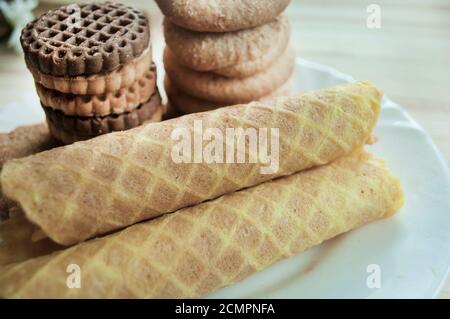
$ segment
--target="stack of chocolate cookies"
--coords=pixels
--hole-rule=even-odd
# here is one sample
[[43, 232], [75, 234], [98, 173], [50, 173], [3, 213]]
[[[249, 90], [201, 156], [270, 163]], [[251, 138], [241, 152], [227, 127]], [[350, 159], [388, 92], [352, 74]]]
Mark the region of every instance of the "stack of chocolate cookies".
[[164, 54], [164, 63], [166, 72], [165, 87], [171, 108], [182, 114], [206, 111], [219, 107], [259, 100], [271, 99], [275, 97], [290, 94], [290, 79], [293, 73], [295, 62], [295, 54], [289, 43], [290, 37], [290, 28], [289, 21], [282, 13], [289, 4], [290, 0], [262, 0], [222, 1], [216, 0], [206, 1], [156, 0], [165, 17], [164, 28], [166, 47]]
[[91, 138], [106, 133], [134, 128], [148, 121], [160, 121], [164, 110], [156, 84], [156, 70], [152, 60], [150, 38], [149, 21], [144, 13], [134, 8], [115, 3], [105, 3], [64, 6], [46, 13], [28, 24], [22, 31], [21, 40], [27, 66], [33, 76], [50, 131], [55, 138], [66, 144]]

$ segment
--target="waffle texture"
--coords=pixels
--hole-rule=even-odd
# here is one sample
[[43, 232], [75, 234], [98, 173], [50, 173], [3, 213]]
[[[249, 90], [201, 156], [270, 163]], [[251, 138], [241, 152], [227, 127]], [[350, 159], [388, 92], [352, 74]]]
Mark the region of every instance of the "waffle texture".
[[131, 111], [138, 107], [139, 105], [148, 101], [154, 92], [156, 87], [156, 66], [153, 64], [151, 68], [144, 74], [144, 77], [136, 81], [129, 88], [123, 88], [116, 92], [110, 92], [106, 94], [98, 95], [81, 95], [65, 94], [54, 90], [50, 90], [41, 85], [36, 82], [36, 89], [42, 104], [53, 109], [62, 111], [65, 115], [72, 116], [81, 116], [85, 117], [94, 116], [104, 116], [112, 114], [118, 114]]
[[[148, 222], [137, 224], [112, 235], [83, 243], [60, 252], [3, 268], [0, 272], [0, 297], [45, 298], [181, 298], [201, 296], [241, 280], [253, 273], [264, 269], [281, 259], [292, 256], [324, 241], [374, 220], [391, 216], [403, 205], [403, 195], [399, 181], [390, 174], [382, 161], [367, 154], [359, 154], [341, 158], [328, 165], [302, 172], [206, 202]], [[69, 289], [66, 284], [68, 264], [77, 264], [81, 271], [81, 289]]]
[[150, 47], [143, 52], [141, 56], [136, 58], [119, 68], [107, 73], [100, 73], [87, 76], [61, 77], [45, 74], [27, 64], [29, 69], [32, 74], [35, 81], [48, 89], [58, 91], [62, 93], [67, 93], [81, 95], [99, 95], [111, 92], [116, 92], [123, 88], [130, 87], [135, 82], [144, 77], [145, 74], [152, 65], [152, 52]]
[[211, 71], [229, 77], [242, 77], [249, 76], [263, 70], [275, 62], [285, 50], [288, 44], [290, 36], [290, 26], [288, 18], [284, 16], [281, 16], [268, 23], [256, 28], [229, 33], [202, 33], [190, 31], [179, 27], [171, 23], [166, 19], [164, 22], [164, 34], [166, 43], [176, 57], [179, 63], [193, 70], [200, 71]]
[[27, 64], [42, 73], [57, 76], [76, 76], [110, 72], [138, 57], [148, 47], [150, 35], [148, 19], [142, 11], [124, 5], [108, 2], [92, 4], [73, 4], [49, 11], [30, 23], [22, 30], [21, 42]]
[[[281, 176], [288, 175], [315, 166], [325, 164], [363, 145], [370, 135], [377, 121], [380, 109], [381, 92], [369, 82], [358, 82], [292, 97], [281, 97], [269, 105], [259, 102], [223, 108], [209, 112], [192, 114], [166, 121], [146, 125], [127, 131], [108, 134], [86, 141], [77, 143], [6, 163], [1, 174], [1, 185], [5, 195], [19, 203], [30, 221], [40, 226], [49, 237], [58, 243], [67, 245], [150, 218], [210, 199]], [[261, 174], [260, 169], [268, 165], [260, 163], [175, 163], [172, 158], [173, 147], [180, 142], [170, 138], [174, 128], [184, 128], [193, 136], [195, 120], [201, 120], [204, 129], [215, 128], [225, 132], [225, 128], [277, 128], [279, 132], [279, 168], [274, 174]], [[228, 146], [237, 154], [236, 144]], [[207, 147], [208, 141], [203, 140], [203, 148]]]
[[229, 1], [218, 0], [198, 1], [174, 0], [156, 0], [162, 12], [171, 22], [181, 26], [186, 29], [203, 32], [228, 32], [251, 28], [265, 24], [283, 12], [290, 2], [290, 0], [251, 0]]

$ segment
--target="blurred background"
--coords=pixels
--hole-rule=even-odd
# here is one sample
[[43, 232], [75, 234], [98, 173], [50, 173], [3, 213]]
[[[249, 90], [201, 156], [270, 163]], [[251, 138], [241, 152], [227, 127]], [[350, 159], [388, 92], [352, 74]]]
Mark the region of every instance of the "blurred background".
[[[420, 124], [428, 131], [449, 164], [450, 161], [450, 0], [380, 0], [375, 2], [363, 0], [293, 0], [287, 12], [292, 24], [292, 41], [298, 56], [305, 59], [331, 66], [356, 78], [371, 80], [384, 90], [389, 97], [407, 109]], [[31, 13], [35, 16], [53, 7], [70, 2], [84, 2], [76, 1], [0, 0], [0, 11], [4, 4], [15, 4], [17, 9], [13, 15], [0, 14], [0, 107], [15, 101], [26, 92], [34, 92], [32, 78], [26, 68], [19, 50], [12, 49], [9, 45], [14, 45], [14, 40], [9, 38], [14, 31], [13, 24], [19, 25], [15, 31], [19, 33], [21, 24], [26, 23], [31, 17]], [[119, 2], [137, 6], [147, 11], [152, 23], [152, 40], [155, 58], [160, 56], [164, 44], [161, 29], [162, 16], [153, 1], [143, 0], [123, 0]], [[373, 3], [380, 9], [380, 25], [368, 28], [367, 22]], [[447, 283], [441, 296], [450, 298], [450, 283]]]

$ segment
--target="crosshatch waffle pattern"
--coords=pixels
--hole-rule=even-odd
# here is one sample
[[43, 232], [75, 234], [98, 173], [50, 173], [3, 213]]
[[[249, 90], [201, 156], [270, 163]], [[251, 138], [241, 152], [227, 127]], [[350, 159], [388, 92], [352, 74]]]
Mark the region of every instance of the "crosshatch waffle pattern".
[[[61, 244], [69, 245], [100, 234], [216, 197], [281, 176], [287, 175], [315, 166], [325, 164], [362, 146], [369, 137], [379, 116], [381, 92], [369, 82], [358, 82], [298, 96], [280, 98], [271, 104], [258, 102], [219, 109], [214, 111], [189, 115], [167, 121], [145, 125], [129, 131], [114, 133], [6, 163], [1, 174], [2, 189], [5, 195], [19, 203], [30, 220], [41, 227], [50, 238]], [[172, 130], [177, 127], [187, 128], [193, 136], [194, 120], [202, 120], [203, 128], [217, 128], [224, 132], [226, 127], [239, 128], [279, 128], [279, 170], [274, 174], [262, 175], [259, 170], [267, 164], [257, 163], [204, 163], [176, 164], [171, 157], [172, 147], [176, 142], [171, 139]]]
[[73, 4], [50, 11], [28, 24], [23, 30], [21, 36], [21, 43], [24, 51], [27, 64], [45, 74], [50, 74], [56, 76], [74, 76], [94, 74], [111, 71], [141, 55], [148, 46], [150, 34], [148, 20], [144, 13], [132, 7], [109, 2], [94, 4]]
[[[331, 238], [374, 220], [390, 216], [403, 206], [403, 196], [399, 181], [391, 175], [384, 165], [383, 161], [368, 154], [359, 152], [339, 159], [330, 164], [272, 181], [176, 212], [148, 222], [137, 224], [115, 234], [83, 243], [59, 253], [33, 259], [4, 268], [0, 273], [0, 297], [55, 297], [59, 298], [82, 297], [111, 298], [165, 298], [198, 297], [238, 281], [257, 271], [263, 270], [278, 260], [291, 256]], [[81, 289], [68, 289], [66, 285], [66, 266], [73, 262], [81, 267]]]

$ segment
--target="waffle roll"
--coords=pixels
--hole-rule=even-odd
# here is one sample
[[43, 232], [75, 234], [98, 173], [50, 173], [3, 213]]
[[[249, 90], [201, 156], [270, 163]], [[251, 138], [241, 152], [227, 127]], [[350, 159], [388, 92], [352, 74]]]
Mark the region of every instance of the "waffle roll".
[[[369, 138], [378, 118], [380, 107], [381, 92], [369, 82], [358, 82], [292, 97], [283, 97], [269, 103], [259, 102], [222, 108], [212, 111], [188, 115], [159, 123], [152, 123], [127, 131], [109, 134], [6, 163], [1, 174], [1, 185], [5, 195], [20, 204], [29, 220], [40, 227], [51, 239], [60, 244], [68, 245], [166, 213], [270, 180], [316, 166], [326, 164], [357, 149]], [[177, 142], [170, 139], [174, 128], [184, 128], [193, 134], [195, 120], [201, 120], [204, 128], [274, 128], [279, 128], [279, 168], [274, 174], [261, 174], [261, 168], [268, 166], [262, 163], [174, 163], [170, 153]]]
[[[266, 268], [277, 261], [293, 255], [333, 237], [375, 220], [391, 216], [403, 205], [403, 196], [399, 181], [389, 173], [383, 161], [367, 153], [359, 152], [341, 158], [327, 165], [304, 171], [237, 192], [145, 222], [134, 225], [114, 234], [82, 243], [62, 251], [4, 267], [0, 272], [0, 297], [38, 298], [42, 297], [69, 298], [181, 298], [201, 296], [241, 280], [251, 274]], [[70, 289], [66, 284], [68, 264], [79, 265], [81, 273], [81, 289]]]

